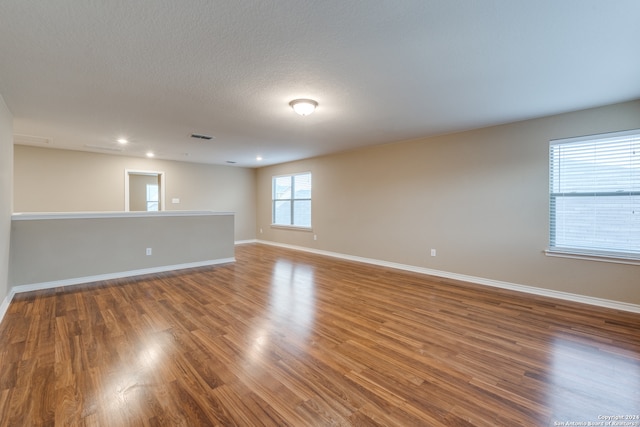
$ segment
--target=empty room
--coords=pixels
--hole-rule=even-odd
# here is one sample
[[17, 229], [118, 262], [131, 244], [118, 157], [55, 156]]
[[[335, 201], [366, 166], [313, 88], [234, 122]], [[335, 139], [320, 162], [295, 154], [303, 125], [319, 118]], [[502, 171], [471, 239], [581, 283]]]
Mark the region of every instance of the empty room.
[[0, 2], [0, 426], [640, 426], [640, 3], [634, 0], [515, 1], [510, 0], [302, 1], [4, 1]]

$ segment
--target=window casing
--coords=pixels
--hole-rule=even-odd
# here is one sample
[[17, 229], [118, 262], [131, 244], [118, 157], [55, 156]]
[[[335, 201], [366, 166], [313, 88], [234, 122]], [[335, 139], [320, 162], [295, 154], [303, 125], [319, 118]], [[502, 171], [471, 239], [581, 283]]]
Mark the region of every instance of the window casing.
[[272, 177], [272, 225], [283, 226], [306, 228], [311, 228], [311, 193], [312, 187], [311, 172], [297, 174], [277, 176]]
[[630, 131], [550, 141], [550, 252], [609, 258], [627, 259], [640, 261], [640, 130]]

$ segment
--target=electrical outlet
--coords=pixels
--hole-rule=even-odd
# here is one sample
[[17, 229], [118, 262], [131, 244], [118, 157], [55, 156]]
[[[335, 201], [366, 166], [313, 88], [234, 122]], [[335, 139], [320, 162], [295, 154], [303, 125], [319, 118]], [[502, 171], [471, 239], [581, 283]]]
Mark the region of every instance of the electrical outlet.
[[317, 239], [317, 235], [314, 234], [313, 239], [315, 242]]
[[436, 255], [436, 249], [431, 249], [430, 254], [433, 257], [437, 256]]
[[147, 256], [151, 256], [152, 254], [152, 248], [146, 248], [146, 254]]

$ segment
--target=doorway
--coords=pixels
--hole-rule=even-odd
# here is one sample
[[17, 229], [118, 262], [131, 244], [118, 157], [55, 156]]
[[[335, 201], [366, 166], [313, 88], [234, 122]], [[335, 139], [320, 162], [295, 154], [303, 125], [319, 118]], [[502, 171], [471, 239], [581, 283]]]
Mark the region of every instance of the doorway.
[[146, 171], [125, 169], [125, 211], [160, 211], [164, 210], [165, 202], [165, 197], [164, 172], [158, 171]]

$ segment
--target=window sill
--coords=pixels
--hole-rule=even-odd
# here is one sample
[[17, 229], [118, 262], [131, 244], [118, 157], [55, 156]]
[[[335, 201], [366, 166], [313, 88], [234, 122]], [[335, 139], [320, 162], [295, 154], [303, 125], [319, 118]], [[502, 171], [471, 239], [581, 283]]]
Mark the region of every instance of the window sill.
[[289, 225], [271, 224], [270, 228], [282, 229], [300, 231], [312, 232], [314, 230], [310, 227], [298, 226]]
[[544, 252], [546, 256], [566, 258], [587, 260], [623, 264], [636, 265], [640, 265], [640, 256], [635, 256], [631, 254], [613, 253], [584, 252], [563, 248], [554, 248], [552, 249], [546, 249]]

